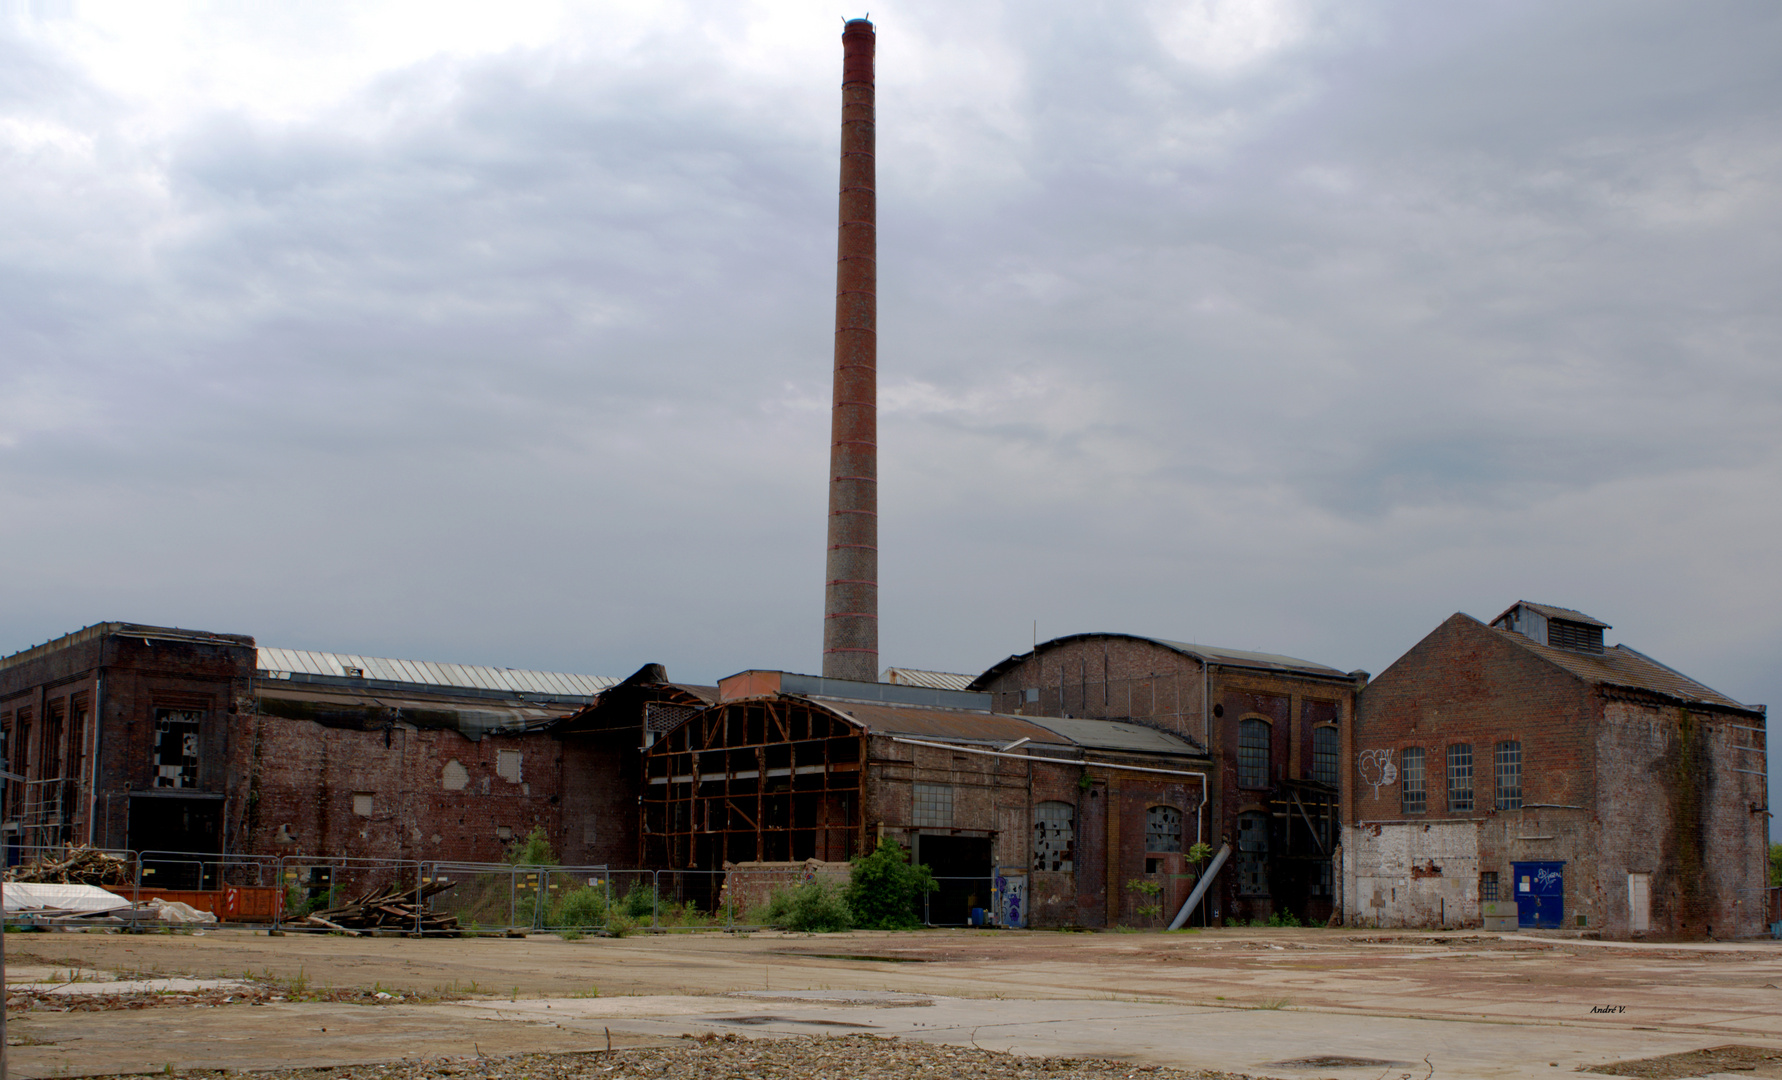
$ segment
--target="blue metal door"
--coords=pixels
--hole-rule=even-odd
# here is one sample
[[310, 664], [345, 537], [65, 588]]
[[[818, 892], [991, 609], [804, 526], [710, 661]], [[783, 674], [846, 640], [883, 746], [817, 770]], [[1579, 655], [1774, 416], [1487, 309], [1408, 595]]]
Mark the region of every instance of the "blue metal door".
[[1560, 928], [1564, 917], [1564, 899], [1563, 862], [1517, 862], [1512, 864], [1515, 882], [1514, 898], [1518, 905], [1518, 922], [1520, 928]]

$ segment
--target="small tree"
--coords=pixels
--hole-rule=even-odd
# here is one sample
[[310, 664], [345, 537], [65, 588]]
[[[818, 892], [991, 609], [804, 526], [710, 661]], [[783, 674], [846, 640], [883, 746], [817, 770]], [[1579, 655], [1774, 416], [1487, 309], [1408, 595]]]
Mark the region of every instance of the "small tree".
[[1771, 843], [1769, 850], [1769, 861], [1770, 865], [1769, 878], [1771, 886], [1782, 886], [1782, 843]]
[[855, 925], [863, 929], [912, 929], [921, 925], [916, 906], [922, 895], [936, 890], [937, 886], [929, 866], [910, 864], [907, 850], [897, 840], [886, 838], [871, 854], [854, 857], [846, 898], [847, 906], [853, 913]]

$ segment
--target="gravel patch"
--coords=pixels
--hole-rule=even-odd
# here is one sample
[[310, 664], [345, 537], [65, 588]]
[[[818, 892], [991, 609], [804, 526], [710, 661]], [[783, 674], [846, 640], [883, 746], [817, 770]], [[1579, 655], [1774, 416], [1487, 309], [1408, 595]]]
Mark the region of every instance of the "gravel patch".
[[[588, 1053], [527, 1055], [392, 1063], [353, 1067], [284, 1069], [254, 1074], [272, 1080], [584, 1080], [804, 1080], [935, 1080], [958, 1077], [980, 1080], [1055, 1080], [1059, 1078], [1143, 1078], [1147, 1080], [1255, 1080], [1245, 1075], [1214, 1071], [1189, 1071], [1106, 1060], [1022, 1057], [1011, 1054], [860, 1035], [793, 1039], [750, 1039], [734, 1036], [685, 1037], [675, 1045]], [[204, 1080], [238, 1080], [240, 1074], [194, 1070], [177, 1075]]]

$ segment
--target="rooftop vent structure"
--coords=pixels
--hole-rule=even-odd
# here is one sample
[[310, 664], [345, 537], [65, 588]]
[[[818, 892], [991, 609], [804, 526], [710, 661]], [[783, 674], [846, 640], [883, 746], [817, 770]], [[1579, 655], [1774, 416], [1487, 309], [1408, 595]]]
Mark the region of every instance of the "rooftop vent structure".
[[1577, 652], [1602, 654], [1604, 650], [1603, 632], [1611, 626], [1576, 610], [1549, 605], [1520, 601], [1491, 622], [1492, 627], [1521, 634], [1541, 644]]

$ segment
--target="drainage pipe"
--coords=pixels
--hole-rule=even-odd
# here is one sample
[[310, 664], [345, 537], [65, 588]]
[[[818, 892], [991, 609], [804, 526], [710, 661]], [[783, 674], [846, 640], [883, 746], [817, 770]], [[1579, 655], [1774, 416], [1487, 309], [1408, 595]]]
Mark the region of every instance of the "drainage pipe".
[[1173, 931], [1181, 929], [1199, 903], [1214, 877], [1230, 855], [1230, 845], [1224, 842], [1206, 871], [1201, 876], [1196, 886], [1167, 929]]

